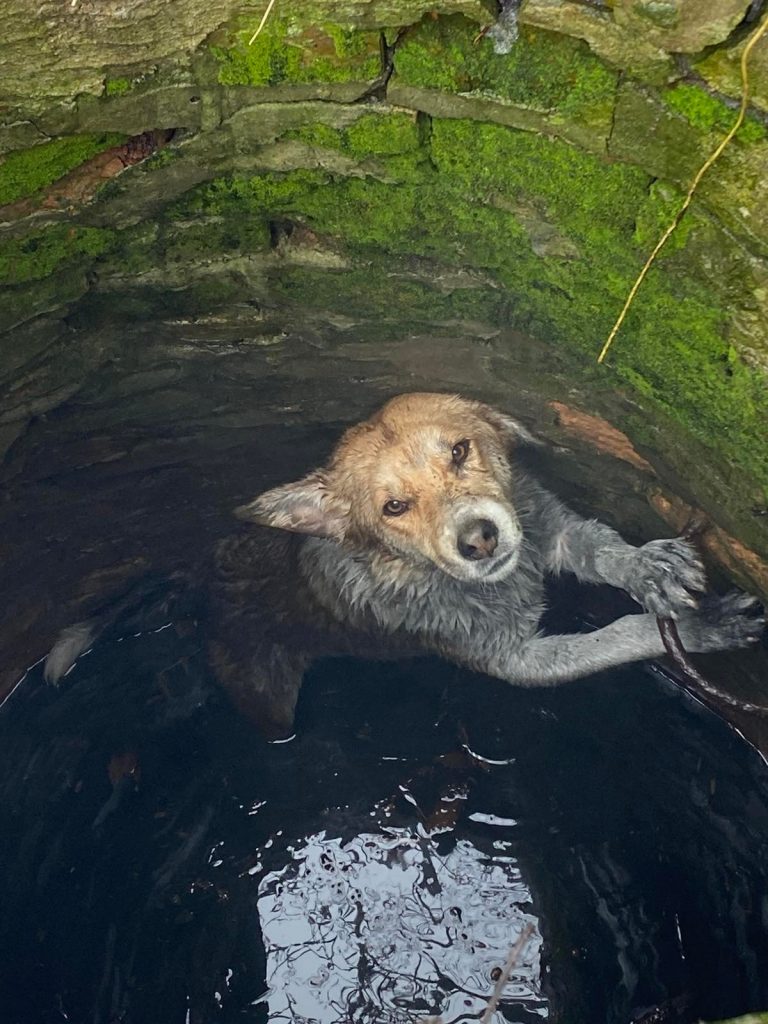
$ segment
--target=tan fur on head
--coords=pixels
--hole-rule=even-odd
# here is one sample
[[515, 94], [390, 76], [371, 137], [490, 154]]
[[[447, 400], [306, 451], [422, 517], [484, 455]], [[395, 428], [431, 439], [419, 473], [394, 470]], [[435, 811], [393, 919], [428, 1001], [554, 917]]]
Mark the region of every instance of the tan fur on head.
[[496, 581], [513, 571], [522, 535], [511, 495], [512, 476], [508, 458], [510, 445], [534, 441], [524, 428], [512, 418], [481, 403], [450, 395], [415, 393], [394, 398], [368, 420], [346, 431], [327, 466], [294, 483], [270, 490], [236, 511], [241, 518], [273, 527], [369, 546], [373, 541], [393, 555], [431, 562], [458, 579]]

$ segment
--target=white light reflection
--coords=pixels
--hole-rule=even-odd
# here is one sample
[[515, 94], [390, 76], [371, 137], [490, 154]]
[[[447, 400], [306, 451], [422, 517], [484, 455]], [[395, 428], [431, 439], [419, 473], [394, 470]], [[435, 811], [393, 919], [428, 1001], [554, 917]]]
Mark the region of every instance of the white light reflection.
[[325, 831], [309, 837], [293, 853], [293, 863], [264, 877], [259, 887], [259, 913], [266, 950], [269, 1020], [319, 1024], [411, 1024], [423, 1016], [439, 1014], [445, 1023], [477, 1019], [487, 1005], [498, 972], [527, 922], [535, 927], [504, 992], [505, 1016], [497, 1009], [492, 1024], [548, 1017], [547, 1003], [540, 991], [540, 933], [530, 909], [530, 894], [512, 857], [501, 863], [462, 840], [443, 858], [433, 841], [404, 830], [386, 829], [388, 834], [362, 834], [348, 841], [326, 838]]

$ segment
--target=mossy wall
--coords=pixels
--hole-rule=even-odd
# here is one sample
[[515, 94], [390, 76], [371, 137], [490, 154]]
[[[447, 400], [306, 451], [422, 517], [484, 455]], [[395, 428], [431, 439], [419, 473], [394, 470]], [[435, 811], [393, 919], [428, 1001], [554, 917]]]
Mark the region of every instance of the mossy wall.
[[[350, 320], [370, 346], [428, 324], [489, 331], [513, 328], [538, 340], [541, 376], [557, 361], [596, 410], [618, 409], [613, 418], [636, 442], [676, 467], [693, 498], [757, 551], [768, 553], [765, 519], [756, 513], [768, 503], [768, 140], [760, 78], [748, 119], [649, 276], [604, 366], [595, 358], [646, 255], [673, 214], [693, 173], [736, 116], [733, 79], [704, 74], [741, 45], [751, 26], [707, 8], [698, 27], [687, 21], [685, 58], [664, 48], [674, 26], [650, 26], [646, 35], [618, 9], [595, 12], [586, 23], [582, 4], [530, 2], [522, 7], [519, 37], [508, 54], [495, 53], [487, 5], [438, 2], [430, 12], [398, 4], [307, 4], [300, 13], [277, 11], [252, 46], [248, 42], [260, 17], [238, 5], [203, 42], [171, 60], [138, 59], [124, 68], [105, 60], [100, 96], [35, 97], [35, 124], [54, 129], [55, 138], [29, 149], [20, 144], [18, 112], [0, 130], [6, 156], [0, 166], [0, 202], [31, 201], [20, 213], [9, 212], [0, 234], [0, 276], [7, 286], [3, 324], [10, 330], [59, 304], [71, 317], [81, 307], [122, 316], [152, 316], [164, 289], [174, 292], [174, 308], [204, 309], [247, 299], [274, 309], [303, 307]], [[45, 188], [116, 140], [98, 132], [177, 129], [169, 146], [71, 206], [45, 205]]]
[[31, 149], [17, 150], [7, 154], [0, 164], [0, 208], [20, 198], [33, 195], [59, 179], [97, 153], [124, 141], [124, 136], [114, 133], [78, 135], [51, 140]]

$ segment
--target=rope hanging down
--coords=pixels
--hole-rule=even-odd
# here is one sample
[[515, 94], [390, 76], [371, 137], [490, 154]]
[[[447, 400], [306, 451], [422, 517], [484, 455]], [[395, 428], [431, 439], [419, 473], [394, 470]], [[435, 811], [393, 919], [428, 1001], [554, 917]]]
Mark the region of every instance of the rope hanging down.
[[250, 39], [248, 45], [252, 45], [263, 29], [268, 19], [276, 0], [269, 0], [267, 7], [257, 28]]
[[718, 159], [737, 133], [744, 121], [749, 101], [749, 87], [748, 62], [751, 50], [768, 29], [768, 15], [749, 38], [741, 56], [740, 65], [742, 89], [741, 100], [737, 118], [731, 129], [696, 174], [689, 188], [681, 207], [657, 243], [635, 281], [628, 295], [624, 305], [597, 359], [598, 364], [603, 362], [608, 351], [625, 318], [628, 311], [643, 281], [659, 253], [677, 227], [690, 204], [701, 180]]

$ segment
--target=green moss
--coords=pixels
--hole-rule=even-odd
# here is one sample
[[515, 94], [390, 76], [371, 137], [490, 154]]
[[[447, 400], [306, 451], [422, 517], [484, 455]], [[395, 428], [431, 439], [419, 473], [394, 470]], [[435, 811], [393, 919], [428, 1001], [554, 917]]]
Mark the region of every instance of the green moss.
[[351, 155], [361, 158], [368, 156], [393, 156], [417, 151], [421, 145], [420, 133], [415, 116], [403, 113], [387, 114], [369, 114], [361, 117], [341, 133], [343, 141], [342, 148]]
[[371, 55], [371, 51], [378, 46], [380, 51], [380, 40], [377, 33], [364, 32], [354, 29], [346, 28], [326, 22], [321, 28], [333, 42], [336, 57], [341, 59], [352, 58], [362, 58], [366, 61]]
[[188, 286], [178, 289], [141, 289], [146, 298], [152, 296], [154, 300], [152, 305], [156, 313], [159, 307], [166, 315], [185, 316], [215, 309], [250, 297], [251, 291], [246, 281], [242, 278], [229, 277], [217, 274], [207, 278], [203, 277], [191, 282]]
[[300, 140], [309, 145], [341, 151], [347, 155], [361, 161], [375, 160], [389, 176], [406, 180], [420, 173], [420, 164], [429, 161], [429, 155], [423, 143], [417, 118], [414, 114], [382, 112], [365, 114], [345, 129], [336, 129], [320, 122], [315, 122], [289, 132], [283, 138]]
[[[458, 267], [471, 266], [497, 280], [504, 302], [489, 305], [488, 295], [474, 295], [475, 313], [495, 322], [503, 315], [513, 327], [556, 343], [594, 373], [594, 361], [655, 236], [678, 199], [673, 189], [656, 184], [638, 168], [605, 162], [557, 140], [494, 125], [458, 120], [436, 120], [423, 141], [413, 125], [403, 120], [396, 155], [381, 158], [409, 163], [396, 184], [369, 177], [339, 178], [320, 170], [221, 180], [201, 188], [179, 205], [176, 216], [197, 214], [264, 219], [279, 216], [304, 222], [315, 231], [335, 236], [363, 261], [401, 260], [415, 256]], [[647, 278], [602, 376], [609, 374], [717, 451], [721, 465], [733, 465], [753, 481], [768, 487], [768, 451], [758, 441], [768, 414], [768, 400], [762, 376], [734, 358], [725, 337], [728, 307], [706, 280], [662, 261]], [[534, 210], [574, 244], [581, 258], [536, 256], [516, 209]], [[358, 135], [315, 128], [316, 137], [339, 148], [364, 147], [365, 135], [387, 148], [386, 118], [357, 126]], [[459, 297], [429, 296], [420, 285], [404, 290], [409, 319], [421, 310], [443, 320]], [[374, 316], [395, 305], [402, 281], [383, 297], [372, 277], [364, 274], [359, 283]], [[329, 276], [323, 301], [333, 305], [333, 294], [339, 294], [338, 278]], [[345, 292], [336, 308], [352, 308]]]
[[[707, 132], [727, 133], [736, 121], [737, 111], [729, 107], [722, 101], [699, 86], [681, 82], [673, 88], [665, 90], [662, 94], [663, 101], [672, 109], [683, 116], [695, 128]], [[760, 141], [766, 137], [766, 127], [752, 116], [748, 116], [736, 135], [737, 140], [746, 143]]]
[[260, 217], [230, 217], [206, 221], [195, 221], [176, 228], [173, 232], [163, 231], [158, 244], [162, 264], [173, 263], [198, 262], [221, 256], [258, 252], [268, 250], [270, 243], [270, 235], [267, 223]]
[[[676, 216], [682, 205], [685, 196], [682, 191], [666, 182], [658, 181], [653, 183], [648, 191], [647, 200], [636, 209], [634, 239], [639, 246], [650, 251]], [[689, 211], [682, 219], [666, 243], [660, 258], [665, 261], [670, 254], [685, 248], [696, 223], [695, 216]]]
[[88, 263], [109, 249], [114, 241], [115, 233], [106, 229], [55, 225], [20, 238], [8, 239], [0, 243], [0, 282], [6, 285], [14, 285], [44, 279], [64, 266]]
[[203, 265], [239, 255], [267, 251], [270, 245], [270, 232], [266, 220], [256, 214], [244, 216], [230, 208], [222, 215], [197, 216], [192, 219], [170, 218], [159, 223], [147, 224], [123, 233], [118, 243], [100, 262], [100, 274], [105, 277], [137, 277], [160, 266], [170, 268], [176, 265]]
[[322, 171], [298, 170], [285, 175], [277, 174], [260, 175], [253, 178], [220, 178], [194, 189], [168, 209], [168, 217], [172, 220], [183, 220], [202, 214], [207, 216], [231, 218], [240, 215], [243, 219], [254, 215], [287, 213], [293, 210], [298, 213], [311, 193], [330, 178]]
[[[560, 142], [488, 126], [446, 122], [435, 124], [432, 152], [439, 168], [450, 168], [471, 195], [496, 190], [504, 195], [529, 194], [542, 202], [548, 216], [576, 242], [584, 258], [578, 261], [541, 260], [498, 268], [501, 277], [514, 295], [523, 294], [531, 305], [531, 325], [538, 333], [581, 348], [586, 358], [594, 358], [640, 267], [633, 214], [657, 200], [646, 176], [635, 168], [605, 164]], [[724, 337], [728, 311], [706, 282], [665, 270], [662, 264], [652, 272], [638, 295], [621, 337], [611, 354], [613, 372], [661, 405], [666, 412], [719, 452], [725, 464], [740, 463], [754, 479], [768, 486], [768, 452], [758, 441], [768, 414], [768, 397], [761, 376], [741, 362], [733, 366]]]
[[341, 131], [322, 122], [317, 121], [287, 132], [283, 138], [297, 140], [306, 144], [331, 149], [340, 150], [344, 148], [343, 141], [343, 136]]
[[143, 164], [144, 169], [148, 171], [164, 167], [175, 161], [179, 157], [180, 153], [179, 149], [168, 146], [163, 146], [146, 159]]
[[120, 77], [106, 79], [104, 92], [106, 96], [110, 97], [123, 95], [129, 92], [133, 87], [133, 83], [131, 79]]
[[115, 276], [126, 277], [134, 277], [157, 267], [160, 262], [160, 252], [157, 244], [161, 234], [161, 227], [156, 221], [139, 223], [125, 231], [121, 232], [114, 246], [106, 252], [100, 262], [100, 273], [105, 277]]
[[457, 16], [430, 21], [424, 20], [417, 26], [410, 28], [398, 44], [395, 53], [395, 75], [404, 84], [453, 92], [467, 92], [472, 88], [472, 71], [478, 62], [473, 48], [473, 35], [477, 36], [477, 27], [463, 17]]
[[249, 45], [254, 27], [238, 31], [230, 47], [214, 47], [212, 51], [219, 64], [219, 81], [226, 85], [272, 86], [287, 83], [370, 81], [380, 76], [382, 69], [380, 38], [378, 32], [364, 32], [329, 24], [321, 26], [303, 23], [294, 18], [273, 16], [253, 43]]
[[426, 20], [407, 33], [395, 52], [395, 71], [400, 83], [418, 87], [489, 96], [585, 123], [602, 123], [610, 118], [615, 96], [617, 74], [591, 53], [586, 44], [570, 37], [524, 27], [510, 54], [496, 55], [490, 39], [477, 37], [477, 26], [460, 15]]
[[21, 198], [32, 196], [96, 154], [124, 141], [125, 136], [109, 133], [65, 137], [28, 149], [10, 153], [0, 163], [0, 207]]

